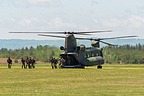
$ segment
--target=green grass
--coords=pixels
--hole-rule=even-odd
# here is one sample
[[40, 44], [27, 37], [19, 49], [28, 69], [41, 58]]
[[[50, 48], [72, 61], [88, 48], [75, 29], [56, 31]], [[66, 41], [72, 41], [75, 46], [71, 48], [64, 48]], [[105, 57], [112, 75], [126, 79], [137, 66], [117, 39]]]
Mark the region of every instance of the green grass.
[[53, 69], [48, 65], [41, 64], [37, 64], [35, 69], [21, 69], [21, 65], [17, 65], [13, 64], [12, 69], [7, 69], [7, 65], [1, 64], [0, 65], [0, 96], [143, 96], [144, 92], [144, 65], [106, 65], [108, 64], [103, 65], [103, 69], [96, 69], [96, 67], [88, 67], [84, 69]]

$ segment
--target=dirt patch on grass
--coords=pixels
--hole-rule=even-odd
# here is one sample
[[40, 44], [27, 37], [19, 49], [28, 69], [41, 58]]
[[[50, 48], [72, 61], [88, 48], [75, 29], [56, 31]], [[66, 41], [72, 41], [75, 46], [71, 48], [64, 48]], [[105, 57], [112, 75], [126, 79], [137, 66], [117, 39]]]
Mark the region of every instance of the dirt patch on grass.
[[7, 58], [0, 58], [0, 64], [7, 64]]

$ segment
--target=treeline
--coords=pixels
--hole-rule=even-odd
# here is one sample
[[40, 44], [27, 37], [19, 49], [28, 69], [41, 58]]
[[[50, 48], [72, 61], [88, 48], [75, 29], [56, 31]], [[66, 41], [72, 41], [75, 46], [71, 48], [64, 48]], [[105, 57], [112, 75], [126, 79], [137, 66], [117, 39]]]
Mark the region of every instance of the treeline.
[[103, 52], [105, 60], [105, 63], [110, 63], [108, 64], [114, 63], [129, 64], [144, 64], [144, 45], [140, 44], [136, 44], [138, 45], [127, 45], [117, 46], [113, 46], [109, 47], [111, 46], [104, 47], [104, 51]]
[[26, 46], [26, 48], [11, 50], [10, 48], [9, 50], [6, 48], [4, 48], [0, 49], [0, 58], [6, 58], [10, 57], [16, 60], [18, 59], [25, 58], [28, 56], [28, 57], [32, 57], [36, 59], [38, 61], [46, 62], [49, 61], [50, 58], [54, 56], [58, 58], [60, 53], [61, 53], [61, 49], [60, 51], [59, 48], [46, 45], [44, 46], [40, 45], [35, 48], [31, 46], [32, 47], [28, 48]]
[[[114, 63], [115, 65], [115, 63], [120, 64], [144, 64], [144, 45], [140, 44], [136, 44], [138, 45], [130, 45], [114, 46], [108, 46], [103, 48], [103, 53], [105, 61], [105, 63], [109, 63], [110, 64]], [[59, 48], [46, 45], [44, 46], [40, 45], [35, 48], [31, 46], [30, 48], [25, 48], [12, 50], [12, 49], [1, 48], [0, 51], [0, 58], [5, 58], [10, 57], [16, 60], [18, 59], [25, 58], [28, 56], [28, 57], [32, 57], [36, 59], [37, 61], [48, 62], [51, 57], [54, 57], [59, 58], [59, 54], [62, 52]]]

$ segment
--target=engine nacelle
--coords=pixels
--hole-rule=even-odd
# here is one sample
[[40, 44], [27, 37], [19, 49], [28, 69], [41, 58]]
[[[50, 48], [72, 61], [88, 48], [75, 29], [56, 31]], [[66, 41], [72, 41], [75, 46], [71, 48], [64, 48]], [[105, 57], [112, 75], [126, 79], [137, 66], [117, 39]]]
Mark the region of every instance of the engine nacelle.
[[100, 46], [99, 41], [93, 41], [95, 42], [91, 42], [91, 46], [94, 47], [95, 47], [99, 48]]
[[83, 45], [78, 46], [77, 49], [79, 51], [85, 51], [85, 45], [81, 44]]

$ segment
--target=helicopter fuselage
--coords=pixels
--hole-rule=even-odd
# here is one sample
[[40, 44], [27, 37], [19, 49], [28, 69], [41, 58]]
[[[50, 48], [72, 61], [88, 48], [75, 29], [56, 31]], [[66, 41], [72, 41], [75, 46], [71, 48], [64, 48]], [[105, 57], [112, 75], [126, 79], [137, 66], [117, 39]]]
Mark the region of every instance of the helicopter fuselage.
[[68, 34], [66, 38], [65, 39], [65, 47], [63, 48], [64, 50], [64, 52], [60, 54], [61, 59], [63, 59], [63, 62], [61, 62], [61, 67], [64, 68], [84, 68], [86, 66], [91, 66], [104, 64], [104, 61], [102, 51], [100, 48], [97, 48], [93, 47], [87, 48], [83, 45], [77, 46], [76, 39], [73, 34]]

